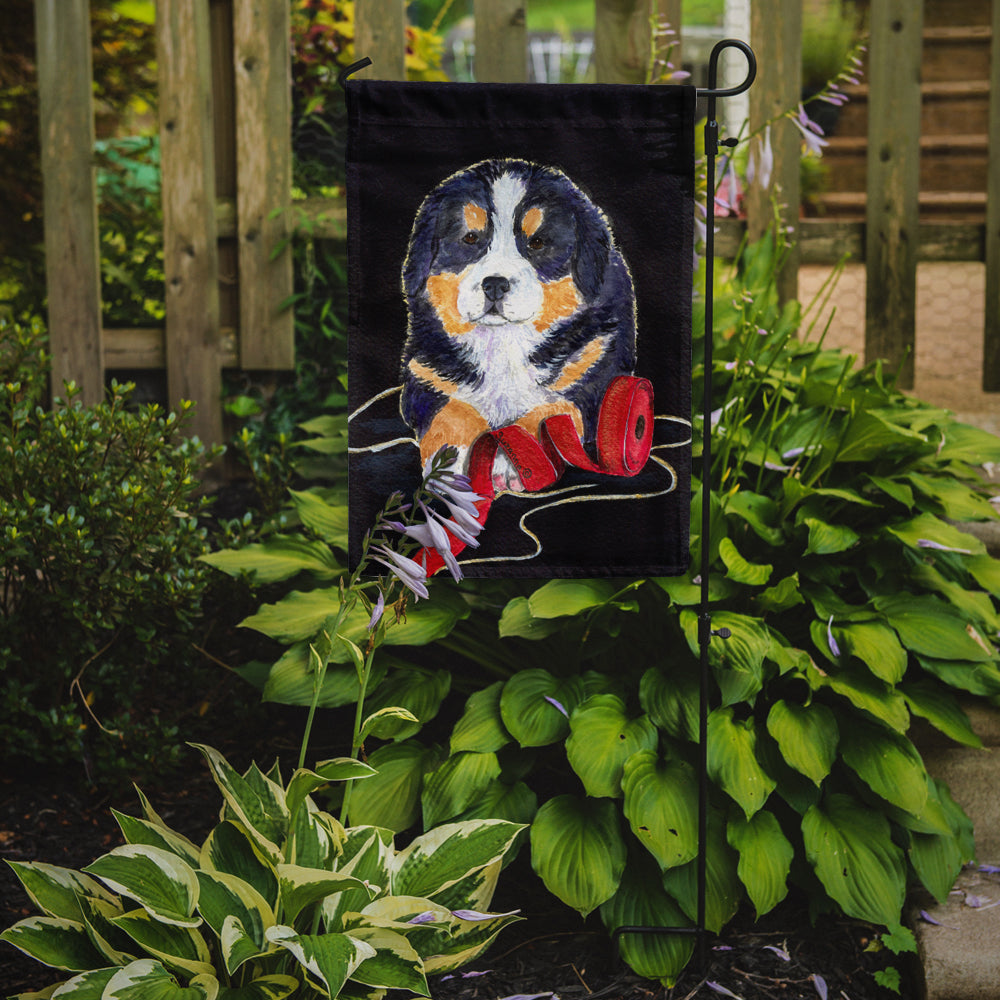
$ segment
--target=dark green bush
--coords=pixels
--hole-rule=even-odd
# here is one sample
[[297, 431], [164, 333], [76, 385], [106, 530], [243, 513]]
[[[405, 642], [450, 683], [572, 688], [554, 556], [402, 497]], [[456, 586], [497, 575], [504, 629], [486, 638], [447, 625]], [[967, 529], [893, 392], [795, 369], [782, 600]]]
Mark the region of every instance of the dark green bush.
[[160, 695], [190, 662], [190, 636], [198, 620], [207, 575], [196, 558], [207, 550], [206, 532], [197, 519], [204, 502], [194, 500], [199, 473], [209, 457], [204, 446], [184, 433], [188, 404], [177, 415], [153, 406], [129, 408], [131, 386], [113, 383], [106, 400], [97, 406], [83, 406], [72, 383], [51, 409], [43, 408], [47, 359], [41, 349], [42, 325], [0, 323], [0, 601], [0, 742], [6, 760], [23, 759], [59, 765], [81, 758], [93, 776], [123, 770], [139, 761], [158, 767], [174, 752], [175, 734], [168, 711], [161, 712]]

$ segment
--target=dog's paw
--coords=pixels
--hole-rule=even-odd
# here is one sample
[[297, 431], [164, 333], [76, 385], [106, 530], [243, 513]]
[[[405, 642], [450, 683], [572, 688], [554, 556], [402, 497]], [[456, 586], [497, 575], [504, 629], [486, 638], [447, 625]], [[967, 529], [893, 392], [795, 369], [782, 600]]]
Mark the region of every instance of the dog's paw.
[[491, 472], [491, 480], [493, 488], [496, 493], [507, 492], [524, 492], [525, 488], [517, 470], [506, 454], [502, 450], [498, 450], [494, 459]]

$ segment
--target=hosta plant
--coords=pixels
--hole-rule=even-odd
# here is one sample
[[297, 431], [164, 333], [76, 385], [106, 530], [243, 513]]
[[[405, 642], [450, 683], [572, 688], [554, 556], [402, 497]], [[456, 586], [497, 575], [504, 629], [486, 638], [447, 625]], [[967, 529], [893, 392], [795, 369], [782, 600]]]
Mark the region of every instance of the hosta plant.
[[373, 826], [346, 827], [317, 807], [311, 795], [329, 782], [369, 779], [374, 770], [353, 758], [340, 758], [297, 770], [285, 784], [275, 766], [267, 774], [254, 765], [241, 775], [215, 750], [201, 746], [224, 802], [220, 820], [200, 846], [167, 826], [141, 794], [142, 819], [115, 813], [126, 841], [79, 872], [42, 863], [12, 862], [11, 866], [41, 913], [7, 928], [0, 938], [64, 974], [64, 982], [34, 996], [86, 1000], [277, 1000], [285, 997], [380, 998], [393, 988], [428, 997], [427, 975], [453, 969], [476, 957], [517, 914], [487, 913], [502, 862], [522, 827], [500, 820], [446, 824], [397, 850], [391, 831]]

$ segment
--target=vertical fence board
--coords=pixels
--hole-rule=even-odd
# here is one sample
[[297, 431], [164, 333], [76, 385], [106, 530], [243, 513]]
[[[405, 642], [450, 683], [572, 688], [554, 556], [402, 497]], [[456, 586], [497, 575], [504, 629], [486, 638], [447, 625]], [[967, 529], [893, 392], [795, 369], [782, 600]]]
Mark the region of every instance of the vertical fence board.
[[159, 71], [160, 128], [164, 229], [164, 265], [166, 280], [166, 348], [169, 403], [187, 399], [198, 402], [191, 430], [203, 440], [216, 443], [222, 440], [219, 340], [218, 268], [208, 0], [161, 0], [157, 5], [157, 56]]
[[405, 62], [405, 0], [363, 0], [355, 5], [355, 48], [356, 58], [369, 57], [374, 65], [361, 71], [361, 75], [367, 75], [374, 79], [389, 80], [402, 80], [406, 79]]
[[475, 79], [480, 82], [517, 83], [527, 80], [525, 0], [475, 0], [474, 7], [475, 29]]
[[287, 0], [248, 0], [234, 4], [234, 63], [236, 84], [237, 210], [240, 291], [239, 344], [241, 367], [248, 369], [290, 369], [294, 367], [293, 313], [281, 304], [291, 295], [293, 280], [288, 211], [291, 199], [291, 139], [289, 125], [291, 110], [290, 46], [290, 9]]
[[983, 366], [983, 390], [990, 392], [1000, 391], [1000, 0], [993, 0], [992, 19], [991, 65], [986, 230], [986, 291]]
[[597, 83], [644, 83], [646, 78], [650, 42], [649, 33], [649, 0], [595, 0], [594, 59]]
[[[793, 123], [778, 116], [798, 105], [801, 95], [801, 62], [802, 6], [799, 0], [763, 0], [751, 6], [751, 39], [760, 71], [749, 93], [750, 125], [751, 133], [777, 117], [771, 128], [774, 166], [768, 187], [764, 189], [757, 178], [747, 195], [748, 232], [751, 239], [760, 239], [774, 219], [774, 201], [780, 206], [781, 226], [793, 230], [790, 235], [794, 242], [777, 277], [779, 299], [786, 301], [797, 297], [798, 269], [800, 261], [799, 228], [801, 134]], [[729, 122], [729, 131], [734, 134], [740, 123]]]
[[918, 245], [918, 197], [919, 179], [923, 0], [872, 0], [870, 13], [869, 110], [867, 167], [866, 258], [867, 278], [865, 360], [886, 359], [893, 370], [900, 368], [900, 388], [912, 388], [915, 368], [916, 269]]
[[42, 167], [44, 184], [44, 221], [50, 350], [52, 355], [52, 391], [61, 396], [64, 381], [73, 380], [80, 386], [82, 402], [94, 405], [103, 398], [103, 357], [101, 339], [100, 276], [94, 160], [91, 41], [88, 0], [35, 0]]

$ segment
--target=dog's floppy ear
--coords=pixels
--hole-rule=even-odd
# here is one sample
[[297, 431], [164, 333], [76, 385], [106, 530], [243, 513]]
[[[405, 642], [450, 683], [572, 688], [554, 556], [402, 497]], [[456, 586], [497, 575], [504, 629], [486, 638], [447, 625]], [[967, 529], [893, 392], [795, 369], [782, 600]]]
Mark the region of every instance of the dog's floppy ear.
[[596, 210], [589, 206], [577, 213], [576, 249], [573, 260], [573, 272], [574, 282], [587, 301], [595, 299], [601, 290], [609, 257], [611, 238], [609, 228]]
[[439, 200], [432, 195], [426, 198], [418, 211], [411, 234], [402, 273], [404, 294], [408, 298], [418, 296], [424, 288], [437, 248], [437, 218], [440, 205]]

